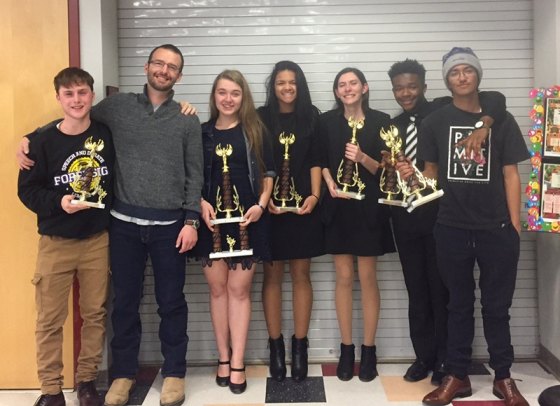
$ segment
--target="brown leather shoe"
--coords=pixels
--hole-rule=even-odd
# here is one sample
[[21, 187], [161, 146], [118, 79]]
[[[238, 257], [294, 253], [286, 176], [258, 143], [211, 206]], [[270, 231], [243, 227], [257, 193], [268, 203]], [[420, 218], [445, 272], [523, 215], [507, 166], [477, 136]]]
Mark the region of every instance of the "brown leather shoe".
[[506, 406], [529, 406], [529, 404], [525, 398], [521, 394], [516, 386], [514, 380], [510, 378], [499, 380], [494, 380], [493, 389], [493, 394], [500, 399], [503, 399]]
[[448, 375], [443, 378], [441, 385], [438, 388], [426, 395], [423, 399], [424, 404], [432, 406], [440, 406], [447, 405], [452, 402], [453, 399], [458, 397], [462, 398], [471, 396], [472, 392], [470, 380], [468, 376], [465, 379], [461, 380], [452, 375]]
[[77, 389], [77, 395], [79, 402], [79, 406], [102, 406], [102, 399], [97, 390], [94, 381], [89, 381], [87, 382], [79, 382]]
[[59, 393], [55, 395], [42, 394], [37, 400], [34, 406], [65, 406], [65, 400], [64, 396], [62, 392]]

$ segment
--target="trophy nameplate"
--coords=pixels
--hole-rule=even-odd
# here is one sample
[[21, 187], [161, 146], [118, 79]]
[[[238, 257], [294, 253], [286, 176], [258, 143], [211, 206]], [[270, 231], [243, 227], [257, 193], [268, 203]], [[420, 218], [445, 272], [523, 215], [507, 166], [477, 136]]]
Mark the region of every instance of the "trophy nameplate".
[[[297, 213], [300, 209], [300, 204], [303, 199], [301, 195], [297, 193], [293, 177], [290, 176], [290, 161], [289, 148], [296, 140], [296, 136], [292, 133], [286, 135], [283, 131], [279, 136], [279, 141], [284, 147], [283, 161], [279, 176], [275, 180], [272, 196], [277, 209], [282, 212], [288, 212]], [[295, 206], [290, 204], [295, 201]]]
[[[339, 165], [337, 173], [337, 195], [358, 200], [362, 200], [366, 197], [362, 192], [365, 187], [359, 176], [358, 163], [346, 158], [343, 158]], [[358, 145], [357, 138], [357, 130], [362, 129], [364, 125], [364, 119], [358, 120], [354, 120], [352, 116], [348, 120], [348, 124], [352, 129], [352, 136], [350, 142], [351, 144]]]
[[84, 145], [85, 149], [89, 151], [87, 156], [76, 160], [68, 169], [69, 173], [73, 172], [78, 174], [77, 178], [69, 184], [77, 196], [70, 202], [74, 205], [83, 205], [94, 208], [105, 209], [105, 204], [101, 201], [108, 193], [100, 186], [101, 176], [95, 174], [99, 169], [99, 164], [96, 158], [97, 152], [103, 150], [104, 146], [103, 140], [94, 142], [92, 137], [88, 137]]

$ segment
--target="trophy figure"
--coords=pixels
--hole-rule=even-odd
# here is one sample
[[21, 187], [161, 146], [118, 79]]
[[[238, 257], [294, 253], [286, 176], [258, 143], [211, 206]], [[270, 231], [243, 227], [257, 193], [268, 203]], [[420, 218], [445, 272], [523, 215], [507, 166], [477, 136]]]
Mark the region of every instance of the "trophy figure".
[[[361, 191], [366, 187], [359, 177], [358, 164], [347, 158], [343, 158], [339, 166], [337, 173], [337, 182], [343, 188], [336, 191], [340, 195], [359, 200], [363, 200], [365, 196]], [[348, 120], [348, 124], [352, 129], [352, 136], [350, 142], [352, 144], [357, 145], [357, 130], [363, 128], [364, 124], [364, 120], [354, 120], [352, 116]]]
[[[280, 202], [277, 206], [278, 210], [288, 212], [298, 212], [300, 203], [303, 198], [296, 192], [293, 178], [290, 175], [290, 165], [289, 146], [295, 142], [296, 138], [293, 133], [286, 135], [283, 131], [279, 137], [279, 141], [284, 147], [284, 151], [282, 167], [280, 172], [280, 176], [276, 178], [273, 193], [273, 197], [275, 201]], [[285, 204], [288, 202], [295, 202], [295, 206]]]
[[[241, 224], [244, 220], [244, 208], [240, 203], [239, 196], [236, 187], [231, 182], [229, 168], [227, 164], [227, 158], [232, 154], [233, 150], [232, 146], [228, 144], [224, 147], [219, 144], [215, 148], [216, 155], [222, 158], [222, 185], [217, 188], [216, 197], [216, 204], [215, 211], [218, 218], [211, 220], [214, 227], [212, 238], [213, 240], [213, 252], [209, 254], [209, 259], [240, 256], [249, 256], [253, 254], [253, 250], [249, 246], [249, 238], [246, 226]], [[239, 223], [239, 228], [240, 250], [235, 250], [234, 248], [236, 241], [232, 236], [226, 234], [226, 241], [229, 247], [227, 251], [222, 251], [222, 238], [220, 225], [228, 223]]]
[[378, 203], [403, 207], [408, 207], [408, 202], [405, 200], [397, 199], [397, 195], [403, 197], [402, 192], [400, 176], [394, 165], [399, 161], [405, 160], [405, 157], [401, 149], [402, 145], [402, 139], [399, 135], [396, 126], [391, 126], [388, 132], [381, 128], [380, 136], [385, 142], [390, 151], [390, 162], [386, 163], [381, 174], [380, 183], [380, 190], [386, 194], [386, 198], [382, 198], [378, 199]]
[[222, 158], [223, 165], [222, 168], [222, 185], [218, 187], [216, 195], [216, 210], [217, 216], [220, 214], [219, 218], [213, 219], [211, 224], [236, 223], [243, 221], [243, 215], [235, 216], [233, 214], [240, 213], [239, 197], [235, 185], [232, 185], [230, 177], [229, 168], [227, 164], [227, 157], [231, 155], [233, 151], [232, 145], [228, 144], [224, 147], [218, 144], [215, 150], [216, 154]]
[[[69, 169], [69, 172], [77, 173], [78, 175], [74, 181], [70, 185], [73, 190], [80, 197], [72, 199], [71, 204], [76, 204], [85, 205], [94, 208], [105, 209], [105, 204], [101, 202], [107, 193], [100, 185], [101, 176], [96, 176], [96, 172], [99, 168], [99, 164], [95, 158], [98, 152], [104, 149], [104, 142], [101, 140], [94, 142], [92, 137], [88, 137], [84, 145], [85, 149], [89, 151], [88, 156], [77, 160]], [[97, 196], [96, 201], [91, 199]]]

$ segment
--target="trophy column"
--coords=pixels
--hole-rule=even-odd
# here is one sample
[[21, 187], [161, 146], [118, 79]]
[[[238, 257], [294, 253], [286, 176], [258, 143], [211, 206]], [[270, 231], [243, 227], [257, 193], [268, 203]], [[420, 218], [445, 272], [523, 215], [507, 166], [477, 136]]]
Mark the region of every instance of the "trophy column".
[[[337, 182], [343, 188], [338, 190], [338, 194], [347, 197], [359, 200], [363, 200], [365, 196], [361, 191], [366, 187], [359, 177], [358, 164], [346, 158], [343, 158], [339, 166], [337, 173]], [[364, 120], [354, 120], [351, 116], [348, 120], [348, 124], [352, 129], [352, 136], [350, 142], [351, 144], [358, 145], [357, 138], [357, 130], [362, 129], [364, 125]]]

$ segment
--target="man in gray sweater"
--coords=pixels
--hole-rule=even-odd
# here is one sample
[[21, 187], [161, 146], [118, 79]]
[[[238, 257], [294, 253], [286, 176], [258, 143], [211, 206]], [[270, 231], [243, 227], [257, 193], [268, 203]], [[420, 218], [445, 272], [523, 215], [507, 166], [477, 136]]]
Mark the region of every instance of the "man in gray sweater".
[[114, 296], [112, 318], [114, 336], [111, 341], [112, 357], [111, 375], [114, 380], [105, 400], [107, 406], [126, 405], [138, 368], [138, 356], [141, 338], [141, 326], [139, 307], [142, 296], [144, 273], [147, 257], [150, 256], [153, 268], [156, 297], [160, 319], [159, 334], [164, 361], [161, 372], [164, 378], [161, 399], [161, 406], [174, 406], [182, 404], [185, 398], [184, 383], [188, 337], [186, 332], [188, 310], [183, 291], [185, 280], [185, 253], [196, 244], [200, 209], [200, 194], [202, 187], [202, 152], [200, 124], [197, 117], [180, 115], [180, 105], [173, 100], [173, 85], [182, 77], [183, 55], [174, 45], [163, 45], [152, 50], [145, 68], [148, 82], [142, 94], [117, 94], [102, 101], [92, 110], [92, 116], [107, 124], [113, 133], [117, 162], [115, 169], [115, 200], [112, 212], [113, 217], [110, 229], [110, 256]]
[[[108, 125], [112, 133], [116, 156], [115, 175], [115, 193], [110, 230], [110, 262], [114, 295], [112, 321], [114, 335], [111, 341], [112, 359], [111, 374], [113, 381], [105, 399], [105, 406], [121, 406], [127, 403], [138, 369], [138, 356], [141, 338], [141, 325], [139, 307], [143, 292], [144, 269], [149, 255], [153, 267], [155, 292], [160, 320], [159, 334], [164, 361], [161, 372], [164, 378], [160, 405], [165, 406], [179, 406], [185, 399], [184, 379], [186, 371], [187, 331], [188, 310], [183, 291], [185, 280], [185, 253], [197, 243], [203, 173], [202, 143], [200, 123], [195, 115], [181, 115], [179, 104], [173, 100], [173, 85], [181, 79], [184, 61], [180, 50], [171, 44], [155, 47], [144, 67], [147, 77], [143, 93], [118, 93], [103, 100], [94, 107], [91, 114], [93, 118]], [[18, 154], [21, 168], [33, 165], [31, 161]]]

